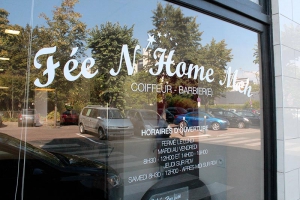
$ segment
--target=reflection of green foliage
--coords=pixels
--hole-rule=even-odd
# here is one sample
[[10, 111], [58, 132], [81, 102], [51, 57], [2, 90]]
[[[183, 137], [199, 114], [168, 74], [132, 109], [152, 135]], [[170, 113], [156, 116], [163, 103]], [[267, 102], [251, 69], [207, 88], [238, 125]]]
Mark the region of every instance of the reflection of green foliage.
[[199, 57], [201, 58], [201, 65], [206, 67], [206, 69], [211, 68], [214, 70], [214, 75], [213, 73], [214, 81], [210, 83], [209, 83], [205, 81], [199, 83], [199, 86], [203, 88], [211, 88], [213, 91], [213, 97], [212, 97], [205, 95], [201, 96], [201, 103], [205, 105], [207, 110], [208, 103], [217, 97], [221, 97], [227, 89], [225, 83], [222, 87], [219, 83], [219, 80], [224, 80], [225, 76], [225, 71], [227, 63], [231, 61], [232, 59], [231, 49], [228, 49], [225, 40], [218, 42], [217, 43], [215, 39], [212, 39], [210, 43], [206, 45], [202, 48], [201, 49], [199, 53]]
[[[47, 118], [48, 119], [54, 119], [55, 113], [54, 111], [50, 111], [52, 112], [48, 113]], [[57, 112], [56, 117], [57, 120], [61, 119], [60, 118], [60, 114], [61, 113]]]
[[124, 85], [126, 82], [127, 76], [127, 69], [123, 61], [121, 70], [118, 76], [111, 76], [109, 71], [112, 69], [116, 70], [119, 66], [120, 59], [122, 47], [123, 44], [127, 44], [131, 60], [133, 59], [134, 49], [138, 42], [136, 39], [133, 39], [133, 25], [131, 28], [127, 28], [127, 26], [121, 27], [118, 23], [114, 24], [108, 22], [105, 24], [101, 24], [100, 27], [96, 26], [90, 33], [91, 37], [88, 41], [89, 48], [92, 48], [92, 56], [96, 61], [96, 65], [101, 73], [97, 74], [97, 75], [94, 79], [92, 94], [93, 94], [93, 101], [98, 102], [98, 104], [105, 104], [109, 103], [110, 106], [119, 108], [124, 109], [126, 104], [126, 91]]
[[[0, 109], [9, 111], [12, 109], [17, 110], [19, 103], [22, 107], [24, 104], [24, 99], [23, 99], [25, 92], [24, 90], [26, 81], [26, 77], [28, 62], [27, 58], [28, 54], [28, 40], [31, 30], [33, 35], [36, 34], [37, 28], [32, 28], [27, 25], [25, 28], [15, 25], [9, 24], [8, 18], [9, 14], [5, 9], [0, 9], [0, 57], [6, 57], [11, 59], [8, 61], [1, 61], [1, 68], [6, 70], [0, 75], [0, 86], [10, 87], [5, 90], [0, 89]], [[17, 30], [21, 32], [19, 35], [6, 34], [5, 29]], [[33, 84], [30, 84], [29, 97], [28, 102], [32, 102], [32, 98], [35, 91], [31, 88]]]
[[66, 110], [72, 110], [73, 108], [73, 106], [71, 105], [65, 105]]
[[157, 98], [157, 93], [155, 92], [135, 92], [131, 90], [131, 84], [134, 83], [138, 83], [136, 84], [143, 83], [152, 84], [156, 84], [157, 79], [148, 73], [144, 71], [139, 71], [139, 72], [132, 76], [127, 76], [125, 83], [126, 95], [127, 96], [125, 96], [127, 104], [125, 105], [134, 108], [142, 108], [146, 106], [152, 104], [152, 105], [156, 104]]
[[[252, 108], [257, 109], [261, 108], [260, 107], [260, 102], [256, 100], [252, 100]], [[243, 107], [246, 108], [251, 108], [250, 102], [246, 102]]]
[[[69, 102], [73, 104], [77, 103], [84, 104], [89, 101], [88, 96], [88, 81], [80, 78], [75, 81], [69, 81], [65, 79], [63, 72], [65, 64], [71, 59], [80, 60], [81, 56], [85, 56], [85, 43], [87, 31], [86, 28], [86, 24], [80, 21], [81, 14], [75, 11], [75, 7], [79, 0], [63, 0], [60, 6], [54, 8], [52, 18], [43, 13], [40, 16], [45, 19], [47, 26], [39, 27], [36, 37], [36, 41], [37, 47], [52, 47], [56, 46], [56, 51], [53, 56], [55, 62], [60, 61], [60, 66], [55, 71], [55, 78], [53, 82], [49, 87], [56, 89], [56, 95], [52, 94], [48, 96], [51, 101], [47, 104], [52, 108], [55, 101], [58, 105], [58, 109], [64, 109], [64, 103]], [[42, 81], [40, 82], [45, 83], [47, 76], [42, 76], [43, 70], [35, 70], [33, 73], [36, 79], [37, 75]], [[48, 55], [39, 57], [39, 62], [46, 66]], [[73, 47], [78, 47], [77, 52], [71, 57], [70, 57]], [[73, 75], [78, 74], [80, 69], [80, 64], [79, 62], [77, 69], [73, 71]]]
[[[159, 47], [167, 50], [166, 55], [172, 50], [176, 50], [172, 59], [176, 64], [171, 66], [173, 72], [178, 63], [186, 63], [186, 71], [191, 66], [204, 66], [205, 71], [211, 68], [214, 70], [214, 81], [210, 83], [203, 81], [200, 82], [191, 78], [183, 77], [179, 78], [176, 76], [170, 77], [166, 77], [164, 72], [159, 76], [164, 76], [164, 81], [169, 83], [174, 88], [178, 87], [179, 85], [193, 87], [212, 88], [214, 97], [202, 96], [201, 95], [202, 103], [207, 106], [214, 98], [222, 96], [226, 89], [225, 85], [221, 86], [218, 80], [224, 80], [226, 66], [232, 59], [231, 49], [228, 48], [225, 40], [217, 42], [213, 37], [210, 43], [204, 46], [200, 45], [202, 33], [199, 29], [199, 24], [196, 23], [196, 17], [185, 16], [181, 9], [170, 4], [168, 4], [164, 7], [159, 3], [154, 13], [153, 20], [153, 25], [156, 27], [150, 31], [155, 37], [156, 43], [153, 44], [152, 48], [155, 49]], [[173, 95], [178, 95], [178, 91], [173, 93]], [[159, 38], [159, 33], [163, 35]], [[152, 59], [152, 63], [157, 62]], [[170, 40], [171, 36], [173, 40]]]
[[175, 96], [167, 99], [167, 104], [169, 107], [173, 106], [187, 108], [193, 108], [197, 107], [197, 102], [196, 102], [190, 98], [183, 97], [179, 95], [177, 95]]
[[251, 89], [252, 94], [253, 92], [257, 92], [260, 91], [260, 84], [256, 84], [252, 83], [251, 85], [250, 83]]
[[254, 58], [253, 63], [258, 64], [260, 64], [260, 53], [258, 48], [258, 44], [256, 44], [254, 50], [253, 48], [254, 52], [253, 54]]
[[216, 109], [216, 108], [228, 110], [229, 109], [243, 110], [244, 109], [244, 105], [228, 104], [219, 104], [217, 105], [209, 105], [209, 109]]

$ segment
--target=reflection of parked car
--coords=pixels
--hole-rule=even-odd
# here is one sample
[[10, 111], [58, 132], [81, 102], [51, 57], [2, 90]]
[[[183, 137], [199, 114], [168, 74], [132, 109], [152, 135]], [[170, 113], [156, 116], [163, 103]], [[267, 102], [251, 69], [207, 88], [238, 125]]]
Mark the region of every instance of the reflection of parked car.
[[139, 136], [145, 135], [141, 132], [143, 131], [147, 134], [149, 134], [149, 136], [154, 136], [158, 138], [168, 138], [171, 134], [165, 129], [169, 127], [169, 126], [166, 120], [161, 117], [157, 112], [151, 110], [141, 109], [131, 109], [126, 111], [126, 114], [134, 125], [134, 131], [135, 135]]
[[39, 123], [39, 116], [36, 110], [37, 109], [22, 109], [22, 110], [19, 115], [18, 120], [18, 125], [19, 127], [24, 126], [33, 126], [31, 127], [39, 125], [40, 121]]
[[175, 116], [181, 114], [186, 114], [187, 112], [187, 110], [181, 107], [168, 107], [167, 110], [173, 114]]
[[255, 114], [250, 111], [236, 111], [237, 114], [250, 120], [252, 124], [252, 125], [259, 126], [260, 124], [260, 116]]
[[252, 108], [249, 108], [244, 110], [249, 111], [253, 113], [253, 114], [260, 115], [260, 111]]
[[[176, 115], [174, 120], [174, 124], [177, 125], [179, 125], [180, 129], [182, 127], [201, 126], [207, 125], [209, 129], [215, 130], [226, 129], [229, 125], [228, 121], [224, 119], [221, 119], [217, 118], [210, 114], [203, 112], [191, 112], [189, 113], [180, 115]], [[206, 120], [205, 118], [206, 115]]]
[[230, 127], [246, 128], [250, 126], [248, 125], [251, 125], [251, 121], [248, 119], [237, 114], [233, 112], [225, 110], [219, 109], [212, 109], [211, 112], [215, 117], [223, 119], [227, 119], [229, 121], [230, 125]]
[[79, 116], [78, 112], [74, 110], [68, 110], [64, 112], [63, 112], [61, 116], [60, 117], [60, 123], [63, 124], [76, 124], [76, 125], [78, 124], [78, 120]]
[[85, 133], [85, 131], [88, 131], [99, 134], [99, 139], [106, 139], [111, 136], [133, 136], [133, 126], [131, 122], [119, 109], [110, 107], [92, 106], [88, 106], [83, 108], [79, 116], [79, 127], [80, 133]]
[[[166, 121], [169, 123], [173, 123], [174, 119], [174, 115], [169, 111], [166, 109], [165, 108], [165, 113]], [[159, 108], [161, 109], [158, 109], [158, 114], [162, 116], [163, 116], [163, 109]]]
[[[1, 186], [1, 199], [15, 199], [16, 184], [18, 187], [16, 199], [21, 199], [22, 183], [24, 186], [24, 199], [36, 200], [45, 199], [122, 199], [123, 187], [122, 182], [117, 172], [106, 164], [98, 161], [93, 161], [77, 156], [58, 153], [51, 153], [42, 149], [33, 146], [28, 143], [21, 142], [17, 139], [0, 132], [0, 180], [4, 182]], [[23, 161], [24, 156], [22, 156], [26, 145], [26, 162]], [[25, 178], [23, 183], [22, 178], [23, 174]], [[24, 168], [25, 170], [25, 174], [22, 173]], [[19, 150], [21, 154], [19, 157]], [[23, 167], [24, 163], [26, 168]]]
[[198, 108], [187, 108], [187, 110], [186, 108], [187, 112], [193, 112], [201, 110]]

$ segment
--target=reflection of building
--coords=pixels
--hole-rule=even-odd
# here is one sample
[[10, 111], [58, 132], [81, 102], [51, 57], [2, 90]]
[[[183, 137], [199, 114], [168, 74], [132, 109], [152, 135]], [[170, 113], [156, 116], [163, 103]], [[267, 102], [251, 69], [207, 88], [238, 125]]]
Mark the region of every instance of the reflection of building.
[[138, 62], [133, 64], [134, 68], [134, 73], [136, 73], [145, 69], [145, 66], [146, 68], [149, 62], [148, 57], [149, 59], [149, 55], [151, 51], [149, 48], [146, 52], [144, 48], [143, 47], [143, 51], [142, 58], [137, 61]]
[[220, 97], [215, 99], [214, 103], [218, 105], [219, 104], [228, 104], [243, 105], [248, 102], [253, 101], [259, 101], [260, 99], [259, 93], [257, 92], [253, 92], [251, 98], [246, 96], [247, 95], [242, 94], [237, 91], [229, 91], [224, 94], [224, 97]]
[[[239, 84], [240, 83], [244, 85], [241, 85], [241, 88], [243, 88], [247, 85], [248, 81], [248, 78], [237, 78], [236, 83]], [[254, 83], [253, 80], [249, 80], [249, 85], [253, 84]]]
[[[257, 92], [251, 92], [252, 96], [250, 97], [233, 89], [233, 87], [230, 87], [230, 91], [225, 92], [222, 96], [214, 99], [214, 104], [230, 104], [243, 105], [246, 103], [254, 100], [255, 101], [259, 101], [260, 99], [259, 93]], [[235, 83], [237, 86], [238, 84], [240, 88], [243, 89], [248, 85], [252, 85], [254, 84], [253, 80], [249, 80], [248, 82], [248, 78], [237, 78]]]

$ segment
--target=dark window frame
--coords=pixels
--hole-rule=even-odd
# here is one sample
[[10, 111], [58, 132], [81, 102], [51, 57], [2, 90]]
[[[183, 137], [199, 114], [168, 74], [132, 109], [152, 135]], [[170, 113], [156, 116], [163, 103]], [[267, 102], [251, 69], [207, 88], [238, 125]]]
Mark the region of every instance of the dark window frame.
[[263, 123], [264, 121], [263, 129], [264, 137], [263, 135], [264, 164], [264, 200], [272, 200], [277, 199], [277, 150], [276, 127], [276, 116], [275, 93], [275, 79], [272, 43], [271, 10], [271, 0], [260, 0], [260, 5], [254, 3], [249, 0], [170, 0], [166, 0], [168, 1], [194, 10], [245, 28], [257, 32], [259, 35], [259, 39], [261, 50], [261, 82], [263, 94], [262, 93], [263, 103]]

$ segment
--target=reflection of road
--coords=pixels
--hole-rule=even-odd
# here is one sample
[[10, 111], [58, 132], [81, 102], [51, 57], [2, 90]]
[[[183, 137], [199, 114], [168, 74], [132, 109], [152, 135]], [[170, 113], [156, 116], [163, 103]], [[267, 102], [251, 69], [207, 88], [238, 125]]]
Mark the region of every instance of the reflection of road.
[[[8, 124], [1, 128], [0, 131], [19, 138], [21, 131], [27, 133], [27, 141], [35, 145], [48, 150], [67, 153], [105, 162], [119, 172], [124, 181], [125, 200], [140, 199], [147, 189], [156, 183], [160, 179], [152, 175], [162, 170], [156, 162], [151, 163], [151, 159], [156, 157], [155, 147], [155, 143], [154, 139], [134, 137], [123, 139], [116, 138], [108, 141], [100, 141], [95, 134], [79, 134], [77, 126], [63, 126], [59, 128], [43, 127], [29, 127], [26, 131], [13, 124]], [[208, 130], [206, 133], [197, 131], [186, 133], [185, 138], [179, 134], [173, 134], [172, 137], [182, 138], [186, 139], [189, 138], [199, 142], [201, 148], [209, 148], [209, 156], [214, 158], [215, 154], [212, 149], [218, 151], [224, 147], [236, 147], [239, 149], [251, 149], [260, 150], [261, 145], [260, 142], [261, 138], [260, 130], [255, 128], [242, 129], [234, 128], [220, 131], [214, 131]], [[223, 159], [227, 161], [228, 157]], [[219, 146], [221, 148], [215, 148]]]
[[[226, 130], [217, 131], [213, 131], [209, 130], [206, 133], [197, 131], [188, 133], [186, 133], [185, 137], [188, 138], [193, 138], [201, 143], [205, 143], [212, 144], [227, 146], [238, 147], [242, 148], [260, 150], [261, 148], [261, 133], [260, 129], [254, 127], [254, 128], [241, 129], [235, 128], [230, 128]], [[178, 134], [174, 137], [184, 138], [184, 137]]]

